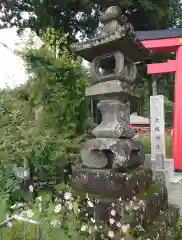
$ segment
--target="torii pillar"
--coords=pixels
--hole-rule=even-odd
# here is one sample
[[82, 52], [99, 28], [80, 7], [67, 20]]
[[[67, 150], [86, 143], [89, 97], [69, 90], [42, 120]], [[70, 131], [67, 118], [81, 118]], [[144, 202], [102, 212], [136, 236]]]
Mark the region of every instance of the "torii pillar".
[[176, 52], [176, 60], [170, 60], [166, 63], [148, 64], [147, 69], [148, 74], [170, 73], [173, 72], [175, 73], [175, 83], [174, 106], [174, 110], [173, 133], [173, 141], [172, 145], [173, 149], [173, 153], [174, 167], [175, 171], [179, 171], [182, 172], [182, 28], [172, 29], [155, 31], [143, 32], [137, 32], [138, 37], [142, 43], [146, 48], [151, 50], [154, 52]]

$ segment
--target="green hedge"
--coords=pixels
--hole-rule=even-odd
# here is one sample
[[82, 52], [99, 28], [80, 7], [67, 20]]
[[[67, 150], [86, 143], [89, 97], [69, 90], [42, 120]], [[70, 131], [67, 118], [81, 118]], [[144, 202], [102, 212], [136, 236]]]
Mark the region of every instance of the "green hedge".
[[[150, 136], [139, 136], [138, 138], [137, 136], [137, 141], [141, 142], [143, 144], [144, 148], [145, 154], [151, 154], [151, 141]], [[170, 136], [166, 136], [165, 140], [166, 148], [166, 157], [171, 158], [172, 154], [172, 137]]]

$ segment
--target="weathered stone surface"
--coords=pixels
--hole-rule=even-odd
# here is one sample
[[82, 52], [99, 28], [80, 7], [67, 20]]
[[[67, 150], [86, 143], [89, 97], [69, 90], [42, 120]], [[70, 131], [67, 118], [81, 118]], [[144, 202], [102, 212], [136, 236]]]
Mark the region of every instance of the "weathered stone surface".
[[[79, 43], [73, 44], [71, 46], [72, 51], [76, 52], [82, 57], [91, 62], [95, 57], [120, 50], [128, 59], [135, 61], [139, 61], [145, 59], [143, 58], [148, 58], [148, 52], [136, 37], [134, 30], [131, 24], [126, 22], [120, 19], [126, 19], [124, 16], [116, 14], [116, 10], [114, 13], [110, 11], [104, 13], [101, 17], [103, 25], [99, 30], [99, 34], [97, 34], [95, 38], [89, 40], [83, 43]], [[112, 9], [114, 8], [109, 8]]]
[[131, 87], [127, 82], [122, 82], [119, 80], [111, 80], [113, 81], [108, 81], [96, 84], [93, 86], [87, 87], [86, 90], [86, 96], [91, 96], [94, 98], [99, 100], [103, 98], [103, 95], [115, 94], [119, 94], [119, 93], [123, 95], [125, 94], [127, 98], [129, 95], [133, 95], [132, 85]]
[[75, 168], [73, 171], [72, 183], [74, 189], [98, 195], [102, 197], [108, 197], [114, 199], [121, 198], [125, 199], [127, 198], [132, 199], [133, 197], [141, 192], [146, 192], [149, 188], [152, 183], [152, 170], [140, 167], [136, 170], [133, 170], [128, 173], [118, 173], [108, 169], [100, 170], [94, 170], [79, 168]]
[[156, 154], [156, 169], [164, 169], [164, 155], [162, 154]]
[[[161, 211], [163, 211], [167, 210], [168, 204], [167, 189], [165, 188], [158, 188], [153, 192], [152, 193], [150, 189], [145, 192], [144, 192], [134, 200], [128, 200], [130, 201], [125, 200], [120, 202], [121, 203], [116, 203], [114, 208], [116, 211], [115, 220], [119, 220], [120, 218], [121, 222], [123, 222], [127, 221], [127, 223], [134, 227], [139, 223], [145, 228], [146, 227], [150, 224], [152, 224]], [[110, 217], [110, 213], [112, 208], [113, 200], [114, 199], [103, 199], [101, 198], [98, 204], [95, 205], [95, 210], [94, 208], [96, 219], [100, 221], [107, 221]], [[148, 192], [149, 196], [145, 196]]]
[[150, 225], [146, 228], [145, 227], [145, 232], [140, 234], [139, 240], [149, 240], [147, 239], [154, 240], [158, 239], [161, 240], [176, 240], [178, 232], [177, 231], [177, 224], [179, 217], [179, 210], [178, 208], [174, 206], [170, 206], [169, 209], [164, 212], [162, 212], [157, 218], [156, 216], [156, 221], [152, 222], [154, 223]]
[[102, 101], [97, 105], [101, 112], [103, 121], [92, 131], [93, 135], [98, 138], [133, 138], [135, 134], [133, 130], [134, 129], [128, 128], [128, 124], [126, 120], [124, 119], [129, 120], [129, 114], [127, 117], [125, 113], [129, 113], [126, 110], [126, 104], [123, 104], [121, 101], [117, 100], [104, 100], [106, 101]]
[[93, 81], [97, 82], [101, 82], [113, 80], [113, 79], [117, 80], [121, 80], [128, 83], [132, 84], [135, 80], [137, 75], [137, 69], [136, 65], [132, 62], [125, 59], [123, 53], [119, 51], [117, 51], [112, 53], [103, 55], [98, 57], [94, 58], [91, 64], [91, 75], [93, 79]]
[[151, 169], [152, 169], [152, 165], [151, 156], [146, 154], [145, 156], [144, 167]]
[[164, 169], [156, 169], [154, 174], [155, 176], [155, 180], [156, 184], [160, 185], [164, 185], [167, 186], [168, 184], [168, 172]]
[[[142, 222], [142, 226], [147, 226], [147, 225], [152, 223], [160, 212], [160, 211], [165, 210], [167, 210], [168, 204], [168, 197], [167, 188], [164, 186], [156, 186], [156, 189], [152, 189], [155, 188], [152, 186], [150, 190], [147, 192], [145, 197], [141, 197], [141, 200], [136, 204], [134, 204], [134, 209], [136, 209], [135, 212], [136, 220], [138, 219]], [[137, 205], [139, 206], [138, 210], [137, 211]]]
[[168, 226], [172, 227], [174, 227], [172, 228], [176, 230], [177, 227], [176, 224], [178, 222], [180, 214], [179, 208], [175, 205], [171, 204], [168, 205], [168, 210], [166, 214], [167, 218]]
[[144, 162], [144, 154], [142, 151], [142, 147], [139, 142], [135, 142], [134, 140], [130, 139], [120, 139], [112, 138], [114, 139], [104, 138], [98, 138], [96, 139], [91, 139], [86, 141], [83, 145], [81, 152], [81, 156], [83, 163], [84, 167], [95, 168], [104, 168], [104, 167], [116, 169], [123, 171], [127, 169], [128, 168], [136, 167], [143, 164]]

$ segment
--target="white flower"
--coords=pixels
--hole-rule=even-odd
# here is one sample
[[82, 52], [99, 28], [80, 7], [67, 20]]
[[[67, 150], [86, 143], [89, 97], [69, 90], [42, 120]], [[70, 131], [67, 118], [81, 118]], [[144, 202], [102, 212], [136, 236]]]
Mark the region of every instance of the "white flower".
[[109, 220], [110, 225], [113, 225], [115, 221], [115, 219], [111, 218]]
[[111, 211], [111, 215], [114, 216], [116, 215], [116, 212], [113, 208]]
[[100, 235], [101, 239], [104, 239], [104, 235], [102, 234]]
[[134, 195], [133, 200], [136, 201], [137, 197], [136, 199], [136, 195], [135, 197]]
[[128, 211], [129, 211], [130, 207], [129, 209], [129, 206], [125, 206], [125, 210]]
[[92, 223], [95, 223], [95, 219], [93, 218], [90, 219]]
[[39, 212], [42, 212], [42, 203], [38, 203]]
[[126, 225], [122, 225], [121, 229], [123, 233], [126, 233], [130, 227], [130, 225], [128, 224]]
[[61, 224], [59, 220], [53, 220], [50, 222], [51, 226], [55, 228], [60, 226], [60, 224]]
[[34, 189], [33, 185], [30, 185], [29, 187], [29, 191], [32, 192], [34, 191]]
[[12, 226], [12, 222], [7, 222], [7, 227], [11, 228]]
[[12, 207], [11, 205], [11, 209], [21, 208], [22, 207], [26, 205], [23, 203], [15, 203]]
[[88, 231], [89, 233], [90, 235], [92, 233], [92, 229], [90, 227]]
[[93, 206], [94, 208], [94, 206], [93, 202], [89, 200], [90, 201], [87, 201], [88, 206], [92, 208]]
[[109, 231], [108, 233], [108, 237], [113, 238], [114, 236], [114, 232], [113, 231]]
[[21, 217], [27, 217], [27, 211], [22, 211], [20, 214]]
[[29, 208], [26, 212], [26, 214], [28, 218], [32, 218], [34, 214], [32, 210], [30, 209]]
[[68, 209], [71, 210], [73, 209], [73, 203], [70, 202], [68, 205]]
[[95, 225], [94, 228], [96, 231], [98, 229], [97, 225]]
[[83, 225], [82, 224], [81, 229], [82, 232], [87, 230], [87, 225]]
[[55, 207], [54, 211], [55, 213], [59, 213], [62, 209], [62, 205], [61, 204], [57, 204]]
[[36, 200], [41, 202], [42, 200], [42, 196], [40, 196], [36, 198]]
[[68, 192], [67, 191], [64, 195], [65, 200], [70, 200], [72, 196], [72, 194]]
[[120, 222], [117, 222], [116, 225], [118, 228], [122, 228], [120, 227], [122, 226]]

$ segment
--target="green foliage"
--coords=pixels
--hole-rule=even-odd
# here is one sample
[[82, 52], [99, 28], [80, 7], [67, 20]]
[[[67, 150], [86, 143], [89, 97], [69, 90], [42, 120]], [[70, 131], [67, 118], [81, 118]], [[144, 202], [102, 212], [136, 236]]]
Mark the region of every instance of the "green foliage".
[[138, 136], [136, 140], [140, 142], [141, 142], [144, 147], [144, 150], [145, 154], [151, 154], [151, 141], [150, 136]]
[[21, 182], [18, 181], [15, 177], [12, 171], [11, 164], [10, 166], [6, 165], [5, 166], [3, 169], [1, 166], [0, 175], [0, 199], [2, 200], [6, 200], [10, 202], [8, 203], [14, 203], [12, 202], [19, 201], [21, 198], [23, 193], [21, 189]]
[[[66, 203], [56, 204], [52, 203], [50, 196], [47, 194], [45, 194], [41, 197], [37, 198], [34, 203], [30, 203], [26, 206], [22, 208], [16, 210], [12, 212], [10, 209], [6, 208], [6, 213], [9, 209], [9, 216], [13, 214], [20, 215], [23, 217], [31, 219], [40, 223], [39, 231], [40, 235], [40, 239], [48, 240], [52, 239], [56, 240], [57, 239], [61, 239], [65, 240], [72, 239], [79, 239], [80, 233], [76, 230], [79, 226], [80, 222], [76, 214], [75, 209], [73, 213], [73, 208], [69, 210], [68, 209], [66, 204], [73, 204], [71, 199]], [[0, 228], [0, 239], [2, 240], [4, 239], [17, 240], [24, 236], [23, 240], [24, 239], [32, 240], [36, 238], [37, 234], [37, 225], [26, 223], [14, 221], [12, 223], [12, 227], [6, 227]], [[1, 221], [5, 219], [5, 211], [1, 209], [0, 213], [2, 216]], [[70, 192], [65, 192], [71, 196], [72, 196]], [[68, 189], [66, 186], [65, 190]], [[56, 211], [56, 206], [58, 211]]]
[[24, 49], [20, 54], [25, 62], [29, 78], [28, 82], [24, 85], [13, 90], [3, 90], [0, 95], [0, 148], [1, 168], [11, 163], [11, 167], [15, 164], [28, 167], [41, 178], [52, 177], [57, 173], [61, 176], [61, 170], [66, 163], [71, 160], [75, 161], [79, 160], [79, 156], [73, 148], [72, 143], [74, 139], [87, 131], [88, 125], [88, 105], [85, 96], [85, 86], [87, 85], [86, 74], [79, 60], [74, 59], [65, 46], [60, 51], [57, 45], [62, 44], [62, 46], [66, 45], [66, 35], [58, 42], [51, 43], [54, 38], [56, 32], [48, 28], [43, 45], [38, 50], [30, 46]]
[[[141, 142], [143, 144], [144, 148], [145, 155], [146, 154], [151, 154], [151, 141], [150, 136], [146, 136], [148, 135], [144, 136], [141, 136], [137, 137], [137, 141]], [[170, 136], [166, 136], [165, 140], [166, 148], [166, 156], [170, 158], [171, 158], [172, 154], [172, 137]]]
[[178, 240], [181, 240], [182, 238], [182, 217], [180, 216], [177, 227], [178, 231]]
[[[114, 5], [121, 6], [123, 11], [127, 10], [130, 12], [129, 19], [137, 30], [162, 29], [175, 26], [180, 24], [181, 16], [181, 1], [177, 0], [162, 0], [158, 1], [150, 0], [137, 0], [139, 1], [131, 0], [110, 0], [102, 1], [94, 0], [86, 1], [78, 0], [74, 1], [70, 0], [64, 0], [60, 1], [56, 0], [52, 1], [43, 0], [39, 1], [35, 0], [30, 1], [28, 0], [21, 1], [15, 0], [11, 0], [7, 1], [4, 1], [0, 4], [2, 27], [9, 26], [17, 26], [21, 29], [28, 27], [35, 31], [39, 36], [43, 36], [49, 26], [53, 28], [57, 31], [59, 37], [65, 33], [69, 33], [69, 41], [74, 41], [77, 33], [84, 35], [90, 36], [98, 25], [98, 15], [108, 7]], [[29, 18], [25, 18], [23, 13], [29, 14]]]

